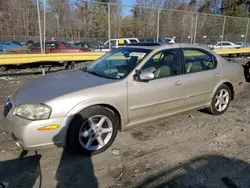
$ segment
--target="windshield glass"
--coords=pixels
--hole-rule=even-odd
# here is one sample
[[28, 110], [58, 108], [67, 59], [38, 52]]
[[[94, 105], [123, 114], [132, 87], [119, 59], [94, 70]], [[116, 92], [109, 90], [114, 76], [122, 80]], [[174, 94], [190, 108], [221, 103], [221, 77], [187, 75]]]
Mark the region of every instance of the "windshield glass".
[[151, 52], [152, 51], [148, 49], [132, 48], [119, 48], [116, 50], [114, 50], [110, 52], [106, 55], [98, 60], [94, 64], [87, 68], [87, 71], [94, 74], [98, 76], [104, 77], [112, 79], [122, 79], [128, 75], [135, 67], [139, 62], [147, 56], [147, 54]]

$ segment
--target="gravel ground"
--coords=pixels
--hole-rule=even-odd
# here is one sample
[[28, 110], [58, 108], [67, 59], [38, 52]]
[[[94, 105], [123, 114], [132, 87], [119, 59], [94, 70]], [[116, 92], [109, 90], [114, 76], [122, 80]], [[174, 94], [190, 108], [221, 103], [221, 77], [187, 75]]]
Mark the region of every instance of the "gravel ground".
[[[143, 187], [159, 188], [157, 187], [174, 188], [250, 188], [250, 142], [249, 138], [250, 128], [249, 124], [250, 110], [250, 85], [247, 85], [245, 91], [238, 95], [231, 105], [227, 112], [221, 116], [215, 116], [209, 115], [201, 111], [192, 111], [164, 119], [144, 126], [131, 129], [125, 132], [119, 133], [115, 143], [106, 152], [92, 157], [74, 156], [60, 148], [28, 153], [25, 157], [21, 157], [24, 153], [18, 148], [3, 131], [2, 126], [2, 115], [0, 116], [0, 180], [12, 187], [23, 188], [21, 187], [64, 188], [77, 187], [81, 188], [96, 187], [106, 188], [131, 187], [138, 188]], [[36, 76], [25, 76], [17, 77], [0, 77], [0, 100], [1, 101], [17, 87], [24, 82]], [[3, 103], [0, 101], [0, 107], [1, 115], [3, 108]]]

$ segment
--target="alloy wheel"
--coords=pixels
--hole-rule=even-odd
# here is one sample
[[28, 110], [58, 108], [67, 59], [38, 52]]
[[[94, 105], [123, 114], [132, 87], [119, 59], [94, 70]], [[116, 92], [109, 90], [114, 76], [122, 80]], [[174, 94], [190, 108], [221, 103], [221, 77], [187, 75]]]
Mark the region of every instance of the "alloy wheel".
[[223, 112], [227, 107], [229, 103], [230, 99], [229, 97], [230, 97], [229, 93], [227, 89], [221, 89], [217, 94], [215, 100], [215, 107], [218, 112]]
[[79, 141], [82, 147], [90, 151], [94, 151], [98, 150], [102, 148], [108, 143], [112, 136], [113, 132], [113, 125], [110, 119], [107, 117], [103, 115], [96, 115], [88, 118], [83, 124], [80, 129], [79, 134]]

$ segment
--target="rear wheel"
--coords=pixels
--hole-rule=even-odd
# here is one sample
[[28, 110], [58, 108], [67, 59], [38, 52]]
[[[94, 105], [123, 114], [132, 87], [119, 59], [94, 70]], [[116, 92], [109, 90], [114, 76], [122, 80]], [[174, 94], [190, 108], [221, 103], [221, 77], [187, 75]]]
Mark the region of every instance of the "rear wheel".
[[112, 144], [116, 137], [119, 125], [119, 121], [117, 115], [112, 111], [100, 106], [93, 106], [85, 109], [76, 115], [70, 125], [67, 140], [67, 146], [75, 152], [80, 153], [87, 155], [92, 155], [100, 153], [106, 150]]
[[227, 109], [229, 106], [231, 99], [231, 91], [229, 87], [226, 85], [224, 84], [220, 86], [215, 93], [211, 102], [211, 104], [208, 110], [214, 115], [220, 115], [224, 113]]

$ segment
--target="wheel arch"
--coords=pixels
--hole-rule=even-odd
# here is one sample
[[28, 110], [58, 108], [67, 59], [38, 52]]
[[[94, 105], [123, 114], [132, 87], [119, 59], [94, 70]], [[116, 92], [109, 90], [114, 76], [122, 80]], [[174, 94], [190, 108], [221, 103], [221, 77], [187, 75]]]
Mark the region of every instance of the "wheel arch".
[[117, 106], [113, 104], [102, 102], [98, 102], [100, 103], [90, 103], [83, 105], [85, 103], [82, 103], [73, 108], [68, 114], [68, 115], [65, 119], [64, 123], [63, 124], [64, 130], [62, 134], [63, 146], [66, 146], [68, 130], [69, 130], [70, 125], [74, 118], [76, 114], [83, 110], [93, 106], [100, 106], [108, 110], [109, 110], [116, 115], [119, 119], [119, 129], [120, 131], [123, 130], [123, 125], [127, 120], [125, 114], [122, 114], [121, 109]]
[[235, 92], [234, 94], [234, 89], [233, 85], [230, 81], [226, 80], [220, 80], [222, 81], [218, 83], [214, 89], [212, 97], [213, 97], [215, 93], [220, 86], [224, 84], [225, 85], [226, 85], [230, 88], [231, 96], [231, 100], [235, 99], [234, 98]]
[[233, 85], [229, 82], [224, 82], [223, 84], [227, 85], [230, 89], [231, 95], [231, 100], [235, 99], [234, 98], [234, 90]]

